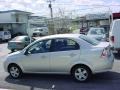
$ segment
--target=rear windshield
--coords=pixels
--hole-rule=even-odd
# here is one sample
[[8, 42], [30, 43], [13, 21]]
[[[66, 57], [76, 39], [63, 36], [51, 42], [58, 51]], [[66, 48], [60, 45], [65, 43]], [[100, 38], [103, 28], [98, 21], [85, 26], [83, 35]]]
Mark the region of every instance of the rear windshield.
[[43, 31], [43, 29], [36, 29], [33, 31]]
[[96, 40], [90, 37], [84, 35], [80, 35], [80, 38], [89, 43], [92, 45], [94, 45], [94, 46], [99, 44], [99, 41]]
[[94, 28], [90, 29], [90, 34], [97, 34], [98, 35], [105, 34], [105, 30], [101, 28]]
[[39, 31], [39, 29], [35, 29], [34, 31]]
[[24, 41], [25, 37], [23, 36], [20, 36], [13, 38], [12, 41]]

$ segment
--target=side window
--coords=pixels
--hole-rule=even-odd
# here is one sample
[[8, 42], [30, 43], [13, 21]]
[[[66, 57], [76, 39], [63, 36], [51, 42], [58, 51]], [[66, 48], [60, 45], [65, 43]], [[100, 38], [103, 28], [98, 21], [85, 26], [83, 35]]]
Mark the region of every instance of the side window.
[[30, 38], [29, 37], [25, 37], [25, 41], [30, 41]]
[[78, 50], [79, 48], [79, 44], [76, 42], [70, 39], [54, 39], [53, 43], [52, 44], [52, 48], [51, 46], [53, 52], [54, 51], [65, 51], [74, 50]]
[[91, 30], [91, 32], [89, 33], [93, 34], [97, 34], [96, 30]]
[[33, 45], [28, 49], [28, 53], [32, 54], [41, 53], [45, 53], [50, 51], [51, 40], [45, 40], [38, 42]]

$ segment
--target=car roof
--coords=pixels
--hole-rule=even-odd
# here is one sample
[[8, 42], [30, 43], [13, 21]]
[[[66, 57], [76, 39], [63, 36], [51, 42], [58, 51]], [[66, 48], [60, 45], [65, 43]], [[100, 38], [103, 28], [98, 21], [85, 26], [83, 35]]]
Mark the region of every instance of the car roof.
[[22, 38], [26, 37], [30, 37], [28, 36], [22, 35], [24, 36], [15, 36], [18, 37], [24, 37]]
[[43, 39], [56, 38], [79, 38], [80, 34], [54, 34], [56, 35], [51, 35], [42, 37], [37, 40], [39, 40]]

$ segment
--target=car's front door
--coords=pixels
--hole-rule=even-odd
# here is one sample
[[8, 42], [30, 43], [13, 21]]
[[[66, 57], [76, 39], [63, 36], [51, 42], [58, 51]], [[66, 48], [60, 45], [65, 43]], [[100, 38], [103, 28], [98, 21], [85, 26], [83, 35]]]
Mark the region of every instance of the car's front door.
[[55, 73], [59, 72], [57, 73], [64, 73], [68, 72], [70, 67], [70, 63], [76, 60], [78, 60], [80, 55], [79, 56], [80, 51], [79, 48], [80, 50], [79, 44], [73, 40], [64, 38], [57, 38], [59, 39], [54, 39], [52, 42], [51, 47], [50, 62], [51, 72]]
[[49, 72], [50, 68], [50, 57], [49, 53], [50, 55], [49, 51], [51, 42], [51, 40], [42, 40], [44, 41], [40, 41], [34, 44], [27, 49], [29, 50], [26, 50], [26, 54], [24, 55], [24, 59], [22, 61], [22, 65], [25, 71], [28, 72]]

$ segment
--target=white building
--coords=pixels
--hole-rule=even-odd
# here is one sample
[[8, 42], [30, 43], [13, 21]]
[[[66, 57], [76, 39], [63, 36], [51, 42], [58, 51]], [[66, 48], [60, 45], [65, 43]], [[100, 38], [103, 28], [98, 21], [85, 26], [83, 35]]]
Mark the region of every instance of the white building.
[[10, 31], [12, 35], [20, 33], [23, 34], [27, 34], [27, 29], [28, 21], [28, 17], [33, 13], [18, 10], [10, 10], [6, 11], [0, 11], [0, 30], [10, 30]]
[[104, 27], [108, 32], [109, 30], [111, 21], [110, 16], [110, 14], [108, 13], [99, 13], [97, 14], [90, 14], [86, 15], [86, 20], [88, 21], [88, 25], [91, 26], [95, 27], [94, 26]]
[[47, 18], [46, 17], [38, 16], [29, 16], [29, 23], [31, 24], [30, 27], [30, 28], [39, 27], [47, 27], [47, 23], [46, 20]]

